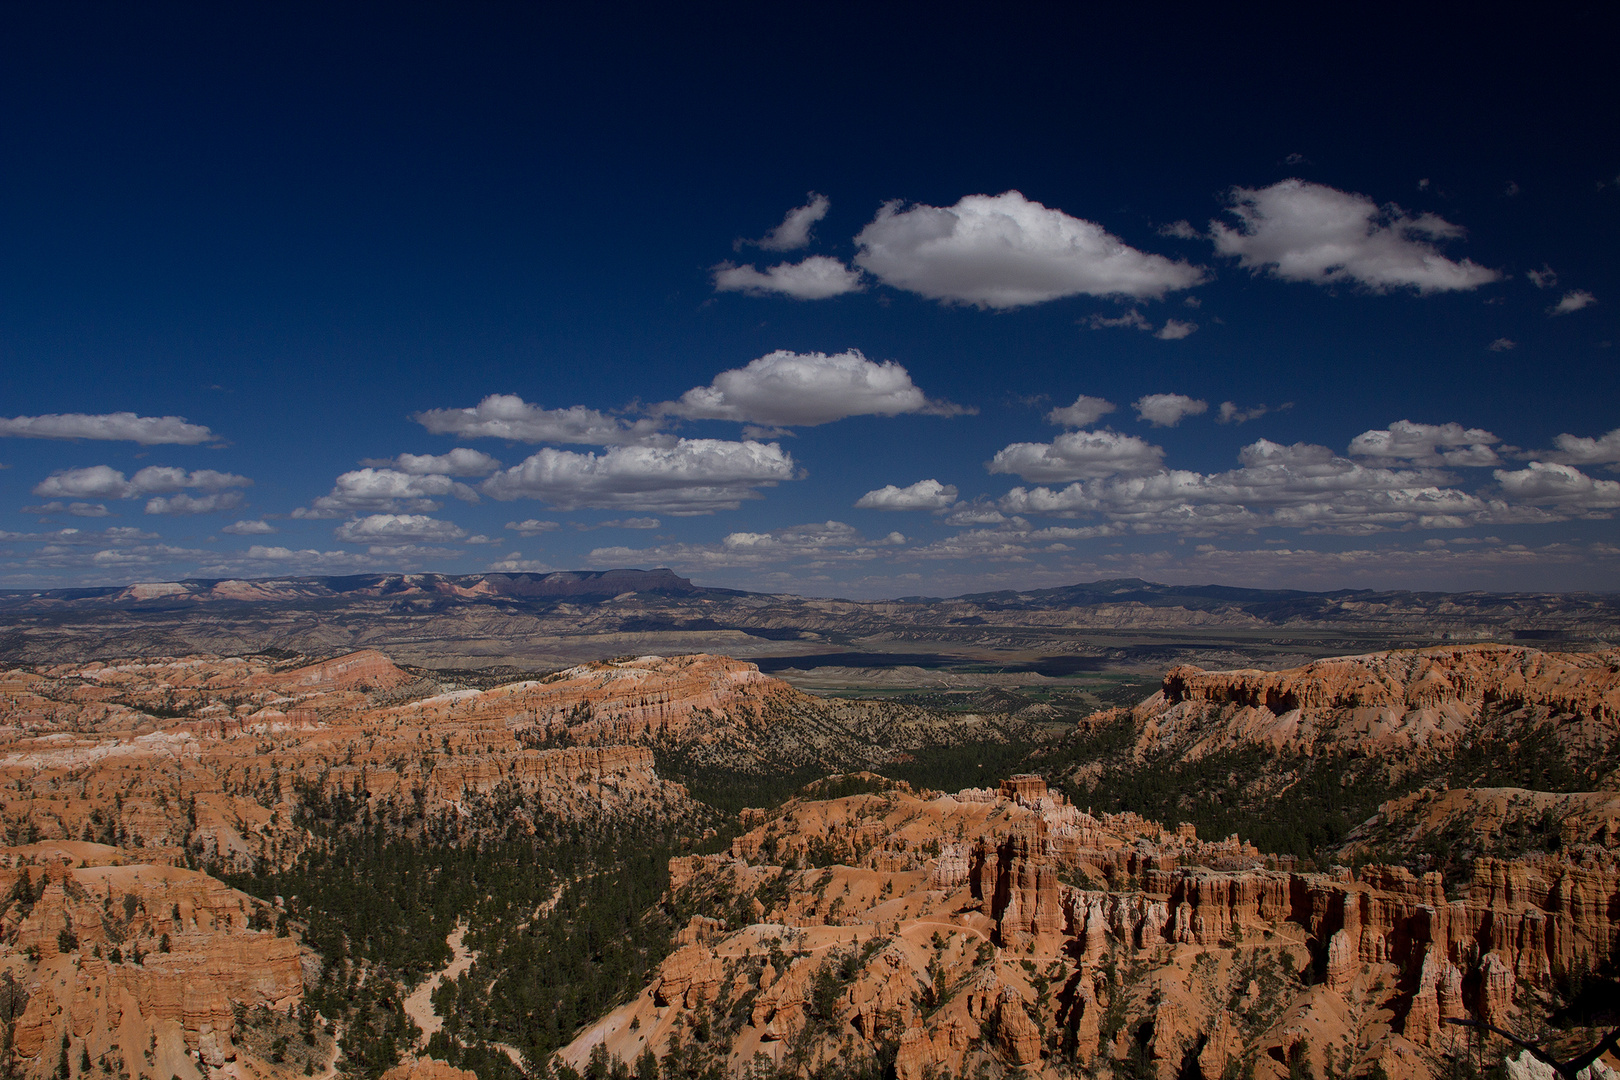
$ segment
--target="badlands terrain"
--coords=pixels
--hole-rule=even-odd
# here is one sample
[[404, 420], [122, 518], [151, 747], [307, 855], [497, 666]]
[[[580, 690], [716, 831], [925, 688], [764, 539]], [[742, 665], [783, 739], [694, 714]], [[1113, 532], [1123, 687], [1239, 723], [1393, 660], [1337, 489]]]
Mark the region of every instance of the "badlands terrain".
[[[870, 637], [837, 630], [836, 603], [726, 594], [642, 578], [529, 579], [534, 596], [509, 599], [517, 577], [489, 576], [486, 595], [443, 596], [456, 579], [351, 579], [357, 599], [322, 583], [206, 583], [6, 599], [8, 661], [0, 670], [0, 1070], [10, 1077], [181, 1080], [358, 1076], [410, 1080], [514, 1080], [521, 1076], [1064, 1076], [1449, 1080], [1503, 1067], [1522, 1078], [1552, 1074], [1498, 1037], [1445, 1021], [1480, 1020], [1571, 1057], [1620, 1024], [1620, 652], [1603, 646], [1607, 599], [1382, 596], [1364, 621], [1342, 613], [1363, 594], [1205, 596], [1128, 582], [1077, 594], [848, 605], [849, 627], [870, 616]], [[1513, 613], [1580, 648], [1452, 642], [1334, 657], [1316, 655], [1334, 635], [1414, 634], [1421, 613], [1453, 612], [1452, 638], [1486, 637]], [[761, 669], [811, 676], [821, 655], [868, 673], [878, 640], [940, 683], [818, 697]], [[1107, 603], [1169, 635], [1149, 649], [1066, 630], [1082, 607]], [[672, 635], [747, 637], [761, 664], [710, 653], [603, 652], [608, 642]], [[324, 649], [301, 632], [352, 636], [369, 623], [402, 648]], [[502, 619], [537, 630], [491, 660], [467, 643], [495, 639]], [[711, 610], [713, 627], [627, 630], [627, 609], [689, 624]], [[489, 625], [439, 653], [422, 637], [446, 622]], [[1194, 666], [1187, 658], [1253, 649], [1271, 662]], [[1195, 642], [1175, 620], [1249, 621]], [[550, 666], [523, 660], [546, 650], [593, 652]], [[193, 647], [117, 652], [136, 639]], [[196, 637], [254, 646], [198, 651]], [[42, 657], [54, 626], [64, 652]]]

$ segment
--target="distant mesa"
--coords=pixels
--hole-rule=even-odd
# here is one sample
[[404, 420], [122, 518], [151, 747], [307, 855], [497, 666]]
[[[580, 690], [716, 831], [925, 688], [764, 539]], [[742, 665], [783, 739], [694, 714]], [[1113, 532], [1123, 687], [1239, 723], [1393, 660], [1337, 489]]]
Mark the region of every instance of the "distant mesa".
[[484, 599], [609, 598], [627, 593], [683, 595], [705, 591], [667, 568], [539, 573], [489, 573], [468, 575], [420, 574], [370, 574], [252, 579], [186, 579], [181, 581], [136, 583], [123, 587], [0, 591], [0, 607], [36, 604], [147, 606], [220, 602], [294, 604], [333, 599], [424, 598], [470, 601]]

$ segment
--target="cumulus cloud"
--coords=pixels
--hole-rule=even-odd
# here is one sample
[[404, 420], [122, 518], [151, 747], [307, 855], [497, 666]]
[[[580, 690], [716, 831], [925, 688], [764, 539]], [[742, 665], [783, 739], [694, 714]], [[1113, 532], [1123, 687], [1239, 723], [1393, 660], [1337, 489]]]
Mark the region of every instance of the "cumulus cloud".
[[1135, 329], [1152, 333], [1154, 337], [1163, 340], [1179, 340], [1191, 335], [1197, 328], [1197, 324], [1186, 321], [1170, 318], [1158, 329], [1137, 309], [1131, 309], [1120, 316], [1112, 317], [1094, 315], [1089, 318], [1088, 323], [1091, 329], [1124, 328]]
[[419, 514], [399, 514], [379, 513], [347, 521], [337, 527], [333, 533], [340, 542], [356, 544], [392, 543], [402, 541], [447, 542], [466, 538], [467, 532], [452, 522]]
[[1500, 337], [1490, 342], [1487, 346], [1488, 351], [1497, 352], [1509, 351], [1515, 348], [1517, 344], [1515, 341], [1506, 337]]
[[1385, 429], [1370, 430], [1353, 438], [1347, 451], [1353, 456], [1373, 458], [1385, 461], [1409, 461], [1415, 464], [1433, 466], [1481, 467], [1497, 465], [1501, 462], [1492, 445], [1501, 442], [1493, 433], [1482, 429], [1468, 429], [1455, 422], [1439, 425], [1423, 424], [1401, 419]]
[[1587, 464], [1607, 464], [1620, 462], [1620, 427], [1596, 438], [1561, 433], [1554, 441], [1559, 450], [1552, 454], [1537, 454], [1543, 459], [1578, 465]]
[[243, 536], [275, 534], [277, 529], [264, 520], [240, 520], [220, 530], [226, 534]]
[[546, 449], [483, 482], [483, 491], [498, 499], [535, 498], [564, 510], [583, 508], [613, 508], [687, 515], [737, 508], [742, 500], [760, 497], [755, 489], [795, 478], [793, 459], [775, 443], [733, 442], [710, 439], [681, 439], [672, 447], [614, 447], [599, 455]]
[[459, 447], [439, 455], [423, 455], [403, 453], [392, 459], [368, 459], [361, 462], [362, 466], [393, 469], [412, 475], [444, 475], [460, 477], [477, 477], [486, 476], [502, 467], [502, 461], [480, 451]]
[[241, 505], [242, 497], [238, 492], [228, 491], [199, 496], [194, 496], [184, 492], [168, 496], [160, 496], [149, 499], [144, 508], [145, 514], [178, 516], [210, 513], [234, 509]]
[[547, 532], [554, 531], [560, 527], [560, 523], [552, 520], [530, 519], [508, 522], [504, 525], [505, 529], [514, 531], [527, 538]]
[[1270, 411], [1265, 404], [1251, 406], [1246, 408], [1240, 407], [1233, 401], [1221, 402], [1218, 413], [1218, 422], [1222, 424], [1240, 424], [1263, 417]]
[[1203, 269], [1131, 248], [1095, 223], [1073, 217], [1029, 199], [1015, 190], [995, 196], [970, 194], [949, 208], [888, 202], [857, 236], [856, 264], [886, 284], [936, 300], [999, 309], [1014, 308], [1077, 295], [1154, 298], [1201, 284], [1206, 279]]
[[300, 508], [292, 513], [295, 518], [327, 518], [356, 513], [428, 512], [440, 508], [442, 498], [453, 497], [469, 502], [477, 502], [480, 498], [474, 489], [446, 475], [414, 475], [392, 469], [366, 467], [341, 474], [336, 478], [332, 492], [313, 501], [310, 508]]
[[980, 501], [972, 503], [958, 503], [943, 520], [945, 524], [956, 527], [988, 525], [1005, 523], [1008, 518], [991, 504]]
[[1577, 512], [1585, 510], [1612, 510], [1620, 507], [1620, 481], [1595, 479], [1566, 464], [1531, 461], [1524, 470], [1496, 470], [1493, 474], [1505, 493], [1514, 499], [1533, 505], [1546, 505]]
[[216, 437], [208, 427], [189, 423], [180, 416], [144, 417], [129, 411], [107, 414], [53, 414], [0, 418], [0, 437], [118, 441], [130, 441], [145, 445], [171, 444], [192, 445], [213, 441]]
[[21, 533], [0, 531], [0, 542], [32, 542], [63, 546], [127, 546], [158, 539], [158, 534], [130, 526], [112, 527], [98, 531], [87, 531], [72, 526], [42, 533]]
[[1102, 517], [1140, 531], [1172, 531], [1206, 534], [1224, 530], [1284, 526], [1355, 535], [1395, 527], [1455, 527], [1487, 520], [1530, 520], [1538, 515], [1513, 515], [1508, 508], [1444, 486], [1445, 474], [1433, 470], [1373, 468], [1336, 456], [1329, 448], [1305, 444], [1283, 445], [1260, 439], [1239, 454], [1243, 468], [1213, 475], [1181, 470], [1163, 470], [1149, 475], [1085, 481], [1060, 490], [1016, 488], [1001, 500], [1006, 513]]
[[1540, 270], [1533, 269], [1526, 272], [1526, 277], [1539, 289], [1555, 288], [1558, 283], [1557, 275], [1550, 266], [1545, 264]]
[[872, 362], [856, 349], [833, 355], [779, 350], [750, 362], [745, 368], [722, 371], [709, 386], [690, 389], [679, 400], [658, 405], [653, 411], [693, 419], [717, 419], [785, 427], [814, 426], [853, 416], [870, 415], [890, 416], [913, 413], [949, 416], [971, 411], [947, 402], [929, 400], [913, 382], [906, 368], [894, 361]]
[[1550, 309], [1549, 313], [1555, 316], [1576, 312], [1596, 303], [1596, 298], [1591, 292], [1584, 290], [1573, 290], [1565, 294], [1554, 307]]
[[1095, 423], [1103, 416], [1116, 411], [1117, 405], [1102, 398], [1079, 394], [1072, 405], [1055, 408], [1046, 414], [1046, 418], [1051, 424], [1077, 428], [1085, 428]]
[[891, 484], [866, 493], [853, 505], [857, 508], [891, 511], [912, 511], [916, 510], [937, 511], [948, 509], [958, 500], [958, 490], [955, 486], [942, 484], [934, 478], [922, 480], [903, 488]]
[[821, 300], [864, 289], [861, 271], [847, 266], [836, 258], [818, 255], [808, 257], [797, 263], [781, 263], [760, 271], [750, 264], [738, 266], [728, 262], [719, 263], [712, 269], [714, 288], [720, 292], [735, 291], [755, 295], [779, 294], [801, 300]]
[[537, 573], [551, 572], [557, 568], [550, 563], [542, 560], [524, 558], [520, 552], [511, 552], [505, 557], [492, 562], [486, 568], [492, 572], [517, 573]]
[[31, 489], [34, 494], [49, 498], [126, 499], [144, 496], [174, 494], [189, 488], [214, 493], [252, 485], [254, 481], [244, 476], [206, 469], [189, 472], [180, 468], [164, 466], [147, 466], [126, 479], [124, 473], [109, 466], [101, 465], [57, 471]]
[[691, 570], [758, 567], [793, 562], [803, 563], [809, 568], [877, 559], [908, 542], [906, 536], [895, 531], [880, 539], [867, 539], [849, 524], [831, 521], [802, 525], [764, 532], [733, 532], [714, 544], [675, 543], [647, 549], [608, 547], [594, 549], [589, 556], [594, 565], [666, 565]]
[[1014, 474], [1036, 483], [1063, 482], [1123, 474], [1132, 475], [1150, 473], [1162, 469], [1164, 450], [1135, 436], [1108, 431], [1082, 431], [1064, 433], [1049, 443], [1014, 443], [999, 451], [986, 466], [991, 473]]
[[1107, 317], [1095, 314], [1089, 317], [1088, 324], [1092, 329], [1125, 328], [1147, 331], [1152, 330], [1152, 325], [1145, 317], [1140, 310], [1134, 308], [1117, 317]]
[[645, 419], [632, 422], [580, 406], [549, 410], [527, 402], [517, 395], [494, 394], [486, 397], [473, 407], [428, 410], [414, 414], [413, 418], [431, 433], [506, 439], [519, 442], [595, 445], [622, 445], [656, 440], [658, 429], [656, 421]]
[[629, 530], [655, 530], [661, 528], [661, 521], [655, 517], [631, 517], [631, 518], [607, 520], [599, 523], [598, 528], [617, 528]]
[[780, 224], [758, 240], [740, 242], [770, 251], [789, 251], [807, 246], [810, 242], [812, 227], [826, 216], [830, 208], [830, 200], [825, 196], [812, 191], [807, 194], [808, 203], [789, 210]]
[[1473, 289], [1501, 278], [1498, 272], [1465, 259], [1456, 262], [1442, 255], [1436, 243], [1461, 238], [1465, 230], [1431, 214], [1412, 214], [1391, 203], [1381, 208], [1368, 197], [1297, 179], [1287, 179], [1264, 189], [1233, 188], [1228, 212], [1237, 219], [1236, 227], [1212, 220], [1211, 233], [1218, 254], [1237, 258], [1241, 266], [1286, 280], [1329, 284], [1352, 281], [1376, 292], [1407, 288], [1423, 293]]
[[40, 505], [22, 507], [21, 512], [30, 514], [49, 515], [67, 514], [71, 516], [90, 518], [108, 517], [112, 514], [103, 503], [79, 502], [64, 503], [59, 500]]
[[1157, 427], [1176, 427], [1185, 417], [1200, 415], [1207, 411], [1208, 405], [1206, 401], [1175, 393], [1144, 395], [1133, 404], [1139, 418]]

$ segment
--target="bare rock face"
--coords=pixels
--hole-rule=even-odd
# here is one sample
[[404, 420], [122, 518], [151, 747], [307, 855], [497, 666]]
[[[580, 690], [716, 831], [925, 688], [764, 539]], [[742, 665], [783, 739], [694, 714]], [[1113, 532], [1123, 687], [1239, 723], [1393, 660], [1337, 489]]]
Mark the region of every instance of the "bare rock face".
[[1026, 1066], [1039, 1060], [1042, 1044], [1039, 1029], [1031, 1019], [1019, 994], [1009, 986], [1002, 990], [996, 1009], [997, 1044], [1007, 1062], [1015, 1066]]
[[[646, 1045], [659, 1052], [716, 1002], [754, 992], [749, 1016], [725, 1045], [727, 1069], [739, 1073], [757, 1054], [872, 1055], [886, 1042], [896, 1046], [895, 1071], [905, 1080], [999, 1068], [1097, 1070], [1134, 1054], [1165, 1080], [1194, 1067], [1208, 1080], [1244, 1069], [1278, 1080], [1298, 1061], [1317, 1073], [1379, 1062], [1394, 1080], [1426, 1080], [1442, 1071], [1452, 1039], [1444, 1020], [1462, 1016], [1532, 1027], [1557, 978], [1604, 962], [1620, 942], [1620, 857], [1598, 846], [1508, 861], [1478, 860], [1472, 884], [1449, 897], [1440, 877], [1380, 865], [1320, 874], [1267, 870], [1254, 849], [1122, 815], [1086, 815], [1038, 785], [1022, 780], [1010, 790], [937, 795], [900, 789], [827, 801], [796, 800], [765, 814], [723, 854], [679, 860], [671, 875], [685, 888], [738, 898], [778, 882], [750, 925], [720, 928], [672, 953], [646, 990], [606, 1021], [608, 1051], [630, 1060]], [[842, 853], [835, 865], [807, 865], [810, 851]], [[562, 1055], [579, 1067], [590, 1050], [582, 1041]]]
[[1569, 754], [1604, 753], [1620, 731], [1620, 651], [1553, 653], [1515, 646], [1484, 645], [1397, 651], [1323, 660], [1290, 670], [1210, 672], [1182, 665], [1166, 674], [1160, 692], [1129, 711], [1139, 725], [1138, 753], [1173, 751], [1191, 758], [1234, 747], [1254, 746], [1303, 754], [1374, 756], [1448, 750], [1493, 718], [1508, 715], [1524, 721], [1557, 720], [1556, 736]]
[[381, 1080], [476, 1080], [476, 1073], [454, 1067], [445, 1062], [424, 1058], [417, 1058], [405, 1062], [383, 1073]]
[[7, 952], [31, 958], [22, 981], [29, 1000], [14, 1029], [14, 1046], [27, 1076], [47, 1076], [55, 1069], [57, 1050], [65, 1033], [96, 1060], [125, 1046], [145, 1046], [154, 1062], [161, 1058], [183, 1075], [196, 1063], [216, 1068], [237, 1057], [238, 1010], [268, 1009], [286, 1013], [303, 1000], [303, 972], [298, 938], [248, 928], [249, 919], [268, 907], [202, 873], [173, 867], [122, 863], [133, 854], [86, 844], [80, 853], [105, 860], [98, 866], [72, 866], [73, 859], [40, 859], [41, 844], [32, 848], [0, 848], [0, 885], [11, 899], [0, 916], [0, 934], [8, 941]]

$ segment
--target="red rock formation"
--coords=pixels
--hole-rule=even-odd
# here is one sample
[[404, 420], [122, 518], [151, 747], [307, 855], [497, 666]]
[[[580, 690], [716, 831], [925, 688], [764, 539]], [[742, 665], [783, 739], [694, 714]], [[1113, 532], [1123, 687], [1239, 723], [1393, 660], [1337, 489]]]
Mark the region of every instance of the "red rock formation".
[[1570, 753], [1603, 753], [1620, 731], [1620, 651], [1562, 654], [1512, 646], [1482, 645], [1409, 650], [1323, 660], [1290, 670], [1208, 672], [1183, 665], [1166, 674], [1161, 691], [1130, 711], [1140, 728], [1139, 752], [1172, 750], [1195, 757], [1225, 748], [1249, 744], [1307, 754], [1326, 752], [1364, 756], [1445, 750], [1479, 728], [1488, 710], [1501, 715], [1522, 712], [1527, 719], [1562, 718], [1555, 735]]
[[[1325, 874], [1174, 867], [1183, 852], [1244, 850], [1203, 845], [1190, 830], [1161, 828], [1126, 816], [1092, 819], [1046, 794], [1015, 790], [1012, 798], [972, 792], [924, 801], [909, 793], [792, 803], [765, 816], [725, 854], [672, 862], [673, 879], [747, 896], [750, 884], [789, 875], [787, 899], [756, 907], [756, 921], [685, 949], [737, 957], [772, 939], [795, 951], [783, 969], [761, 972], [750, 1018], [733, 1051], [738, 1062], [803, 1033], [818, 956], [844, 955], [872, 942], [837, 1006], [839, 1016], [820, 1052], [833, 1053], [844, 1033], [869, 1042], [898, 1039], [898, 1075], [915, 1080], [930, 1072], [972, 1073], [987, 1057], [1033, 1070], [1054, 1064], [1051, 1048], [1094, 1070], [1128, 1053], [1138, 1037], [1159, 1076], [1174, 1077], [1190, 1059], [1209, 1080], [1252, 1060], [1257, 1074], [1280, 1079], [1292, 1055], [1303, 1055], [1315, 1070], [1382, 1062], [1394, 1080], [1425, 1080], [1440, 1067], [1452, 1037], [1443, 1020], [1467, 1015], [1520, 1026], [1539, 1004], [1554, 977], [1609, 956], [1620, 942], [1620, 858], [1596, 848], [1505, 862], [1479, 860], [1471, 886], [1450, 899], [1439, 877], [1379, 866]], [[664, 1046], [694, 978], [695, 958], [677, 953], [636, 1006], [645, 1045]], [[783, 872], [768, 856], [812, 849], [850, 852], [848, 865]], [[1074, 888], [1059, 881], [1078, 872], [1123, 883], [1129, 866], [1137, 891]], [[838, 925], [828, 915], [832, 897], [839, 898]], [[937, 851], [917, 864], [902, 857]]]

